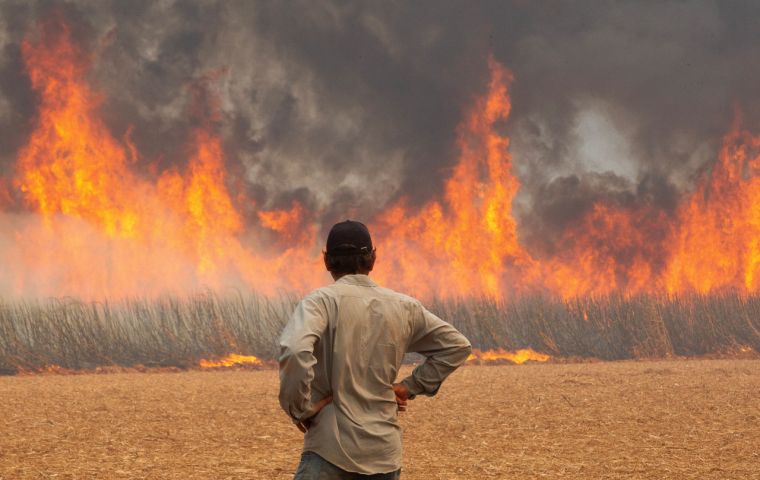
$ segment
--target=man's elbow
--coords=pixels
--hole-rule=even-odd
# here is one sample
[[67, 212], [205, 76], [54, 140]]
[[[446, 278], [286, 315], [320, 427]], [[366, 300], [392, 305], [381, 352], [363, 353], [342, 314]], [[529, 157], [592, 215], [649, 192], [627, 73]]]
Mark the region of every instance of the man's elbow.
[[472, 347], [470, 343], [467, 339], [463, 337], [465, 342], [461, 345], [459, 349], [460, 365], [466, 362], [470, 355], [472, 351]]
[[450, 338], [447, 350], [447, 363], [451, 366], [455, 368], [464, 364], [472, 352], [472, 348], [471, 344], [467, 338], [460, 334], [458, 334], [454, 337]]

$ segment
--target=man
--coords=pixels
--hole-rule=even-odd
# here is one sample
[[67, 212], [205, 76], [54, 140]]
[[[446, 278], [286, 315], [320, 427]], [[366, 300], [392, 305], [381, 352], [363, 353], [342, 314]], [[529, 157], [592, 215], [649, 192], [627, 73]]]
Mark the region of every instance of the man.
[[[330, 479], [400, 479], [401, 449], [401, 431], [396, 417], [416, 395], [434, 395], [446, 377], [466, 360], [471, 350], [469, 341], [450, 325], [426, 310], [417, 300], [379, 286], [368, 277], [377, 257], [367, 227], [359, 222], [347, 220], [333, 226], [327, 238], [324, 262], [336, 283], [312, 292], [298, 304], [280, 339], [280, 404], [305, 435], [303, 455], [295, 476], [295, 480]], [[399, 383], [394, 383], [405, 352], [418, 352], [427, 358]]]

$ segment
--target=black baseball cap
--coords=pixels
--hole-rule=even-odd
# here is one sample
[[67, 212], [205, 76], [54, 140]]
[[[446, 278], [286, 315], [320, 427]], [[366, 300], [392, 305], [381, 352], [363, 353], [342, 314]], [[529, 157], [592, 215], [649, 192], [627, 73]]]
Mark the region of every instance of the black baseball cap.
[[326, 245], [326, 253], [329, 255], [353, 255], [370, 253], [373, 249], [371, 238], [368, 228], [362, 223], [357, 221], [347, 220], [336, 224], [332, 227], [328, 235]]

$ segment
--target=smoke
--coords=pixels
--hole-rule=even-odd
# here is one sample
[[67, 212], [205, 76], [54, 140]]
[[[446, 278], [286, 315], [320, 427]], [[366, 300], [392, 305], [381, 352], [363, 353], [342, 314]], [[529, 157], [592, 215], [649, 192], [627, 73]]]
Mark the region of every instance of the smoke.
[[715, 160], [717, 148], [738, 106], [750, 130], [760, 126], [760, 66], [756, 61], [760, 32], [753, 23], [760, 9], [756, 2], [555, 2], [347, 2], [115, 1], [5, 2], [0, 7], [0, 160], [5, 179], [13, 177], [13, 164], [33, 125], [37, 100], [24, 70], [19, 46], [40, 19], [59, 11], [74, 27], [75, 36], [96, 56], [89, 80], [103, 94], [102, 115], [115, 138], [131, 136], [146, 172], [184, 164], [188, 134], [202, 116], [192, 115], [193, 86], [203, 85], [219, 99], [217, 123], [223, 134], [228, 170], [258, 207], [286, 208], [296, 199], [321, 218], [323, 228], [347, 215], [368, 218], [402, 195], [414, 206], [438, 195], [456, 157], [455, 130], [469, 101], [486, 88], [488, 54], [514, 72], [512, 115], [506, 125], [517, 172], [523, 186], [516, 206], [522, 236], [547, 240], [600, 200], [627, 205], [650, 202], [670, 213], [679, 193], [692, 189], [697, 174]]

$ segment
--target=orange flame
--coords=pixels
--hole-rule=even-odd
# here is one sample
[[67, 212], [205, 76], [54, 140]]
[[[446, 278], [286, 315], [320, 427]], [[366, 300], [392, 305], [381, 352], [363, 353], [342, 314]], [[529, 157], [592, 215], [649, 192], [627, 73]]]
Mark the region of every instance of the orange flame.
[[474, 349], [467, 359], [467, 363], [504, 363], [523, 364], [529, 361], [534, 362], [548, 362], [551, 358], [549, 355], [543, 354], [530, 349], [520, 349], [514, 352], [506, 351], [502, 349], [494, 350], [482, 351]]
[[381, 280], [422, 295], [461, 296], [484, 295], [494, 297], [502, 295], [508, 287], [506, 275], [510, 267], [528, 267], [533, 263], [518, 242], [516, 222], [511, 213], [512, 203], [520, 184], [512, 172], [512, 160], [508, 151], [509, 139], [497, 131], [496, 124], [507, 119], [511, 106], [506, 86], [513, 79], [509, 71], [490, 59], [491, 79], [487, 96], [477, 100], [458, 131], [459, 161], [445, 187], [445, 203], [433, 201], [416, 213], [410, 213], [402, 201], [380, 216], [376, 222], [382, 259], [376, 273]]
[[212, 360], [204, 359], [200, 360], [199, 365], [202, 368], [220, 368], [238, 366], [262, 366], [263, 362], [255, 356], [250, 356], [235, 354], [229, 354], [223, 358], [216, 360]]
[[[273, 293], [285, 285], [297, 289], [309, 288], [323, 277], [318, 269], [300, 272], [282, 271], [292, 256], [314, 257], [307, 246], [274, 253], [259, 245], [258, 255], [240, 242], [245, 223], [226, 185], [227, 175], [221, 141], [209, 125], [192, 132], [189, 143], [189, 160], [185, 172], [173, 169], [163, 173], [154, 181], [134, 173], [130, 165], [136, 161], [136, 149], [127, 139], [122, 143], [113, 138], [97, 113], [101, 98], [83, 81], [90, 60], [71, 40], [67, 25], [55, 22], [43, 26], [38, 42], [24, 41], [22, 50], [33, 88], [40, 94], [40, 108], [36, 127], [18, 158], [15, 185], [22, 192], [25, 203], [41, 215], [43, 222], [27, 221], [17, 228], [18, 251], [6, 252], [16, 294], [71, 295], [86, 297], [141, 295], [231, 286], [251, 286], [264, 293]], [[275, 230], [294, 229], [302, 218], [296, 211], [287, 221], [281, 218], [279, 228], [265, 211], [261, 215], [263, 227]], [[315, 226], [302, 226], [303, 235], [315, 236]]]
[[520, 245], [510, 207], [520, 185], [513, 175], [508, 139], [497, 132], [494, 125], [509, 115], [507, 87], [511, 79], [509, 73], [491, 59], [491, 81], [487, 95], [476, 102], [459, 131], [460, 160], [446, 186], [445, 203], [432, 202], [413, 214], [401, 202], [387, 210], [378, 220], [384, 254], [378, 273], [384, 280], [425, 295], [502, 297], [512, 292], [546, 291], [568, 298], [586, 295], [600, 296], [618, 292], [628, 295], [666, 291], [670, 293], [691, 292], [707, 293], [725, 288], [747, 293], [760, 291], [760, 137], [741, 130], [737, 124], [726, 136], [719, 160], [710, 174], [704, 177], [695, 191], [681, 202], [674, 217], [648, 203], [628, 207], [597, 202], [586, 216], [560, 234], [554, 254], [547, 257], [536, 256]]
[[[31, 83], [41, 100], [35, 126], [26, 146], [19, 152], [15, 179], [0, 183], [0, 206], [9, 206], [15, 197], [8, 189], [14, 187], [33, 216], [0, 212], [0, 219], [13, 236], [3, 239], [4, 274], [0, 287], [18, 295], [71, 295], [88, 298], [117, 297], [191, 291], [202, 288], [249, 287], [269, 295], [284, 289], [302, 291], [319, 286], [327, 280], [319, 256], [317, 213], [294, 201], [288, 209], [252, 209], [253, 202], [229, 188], [223, 143], [210, 121], [189, 133], [186, 165], [150, 175], [134, 167], [143, 160], [129, 138], [116, 139], [98, 115], [103, 97], [84, 80], [94, 58], [75, 44], [65, 24], [56, 20], [41, 27], [38, 39], [23, 42], [22, 52]], [[760, 292], [760, 136], [743, 131], [737, 122], [725, 138], [718, 161], [671, 215], [647, 203], [628, 206], [597, 202], [586, 216], [560, 233], [553, 253], [537, 253], [520, 242], [512, 205], [521, 185], [514, 173], [508, 138], [499, 127], [509, 118], [511, 73], [489, 58], [490, 81], [486, 92], [472, 103], [455, 134], [459, 156], [440, 197], [414, 209], [402, 198], [369, 221], [379, 251], [375, 275], [381, 283], [423, 297], [501, 297], [538, 290], [566, 297], [647, 292], [710, 292], [726, 289], [748, 292]]]
[[760, 152], [760, 137], [741, 130], [738, 121], [725, 137], [718, 161], [709, 176], [702, 181], [692, 195], [682, 206], [679, 212], [679, 228], [673, 237], [674, 248], [665, 276], [665, 286], [670, 293], [688, 290], [705, 293], [720, 289], [729, 288], [745, 292], [756, 292], [760, 290]]
[[559, 251], [556, 256], [542, 262], [543, 280], [546, 287], [566, 298], [587, 295], [601, 296], [617, 291], [630, 294], [654, 290], [655, 269], [664, 261], [661, 241], [669, 231], [668, 219], [664, 213], [650, 208], [627, 208], [597, 203], [581, 221], [565, 230], [559, 240]]
[[727, 289], [743, 293], [760, 292], [760, 174], [760, 137], [741, 130], [738, 120], [725, 138], [717, 161], [709, 174], [703, 177], [694, 192], [682, 200], [673, 219], [651, 206], [623, 208], [597, 204], [580, 223], [563, 233], [563, 253], [544, 262], [544, 280], [550, 289], [568, 297], [590, 294], [605, 295], [616, 291], [630, 294], [665, 291], [669, 293], [695, 292], [704, 294]]

